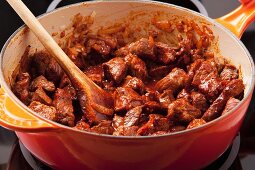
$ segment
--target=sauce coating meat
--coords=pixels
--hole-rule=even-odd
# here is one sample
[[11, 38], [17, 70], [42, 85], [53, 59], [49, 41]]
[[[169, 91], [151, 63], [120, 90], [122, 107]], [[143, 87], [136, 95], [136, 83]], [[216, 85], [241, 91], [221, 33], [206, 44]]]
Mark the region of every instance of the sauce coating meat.
[[[53, 121], [84, 131], [119, 136], [127, 136], [162, 135], [194, 128], [205, 124], [232, 110], [242, 99], [244, 90], [244, 85], [238, 69], [223, 58], [218, 57], [209, 49], [210, 41], [213, 37], [209, 28], [203, 30], [193, 21], [175, 25], [169, 21], [155, 21], [151, 23], [155, 28], [154, 34], [139, 38], [126, 43], [120, 34], [106, 34], [92, 33], [89, 29], [90, 21], [86, 26], [79, 21], [83, 16], [77, 15], [74, 21], [72, 36], [67, 38], [67, 42], [63, 48], [72, 61], [95, 83], [103, 89], [113, 95], [115, 105], [107, 112], [90, 112], [85, 105], [87, 99], [85, 94], [77, 89], [55, 60], [45, 52], [40, 52], [27, 56], [28, 60], [21, 62], [22, 69], [15, 73], [12, 89], [16, 96], [32, 110], [41, 116]], [[175, 45], [161, 41], [157, 39], [158, 32], [165, 32], [171, 34], [179, 31], [178, 41]]]

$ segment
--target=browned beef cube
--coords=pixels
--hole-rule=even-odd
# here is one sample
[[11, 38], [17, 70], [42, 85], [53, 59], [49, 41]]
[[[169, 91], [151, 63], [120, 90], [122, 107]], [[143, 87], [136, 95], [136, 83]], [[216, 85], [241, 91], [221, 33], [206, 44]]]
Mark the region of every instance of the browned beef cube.
[[174, 101], [175, 99], [173, 93], [173, 91], [171, 90], [164, 90], [164, 91], [163, 93], [159, 95], [159, 99], [160, 105], [164, 108], [168, 108], [168, 105]]
[[159, 62], [163, 64], [168, 64], [173, 63], [176, 59], [177, 57], [176, 52], [177, 48], [175, 47], [171, 47], [166, 44], [165, 44], [161, 42], [156, 42], [155, 45], [155, 51], [157, 55], [158, 59]]
[[55, 86], [53, 82], [48, 81], [44, 76], [38, 76], [40, 77], [35, 78], [32, 82], [30, 86], [30, 90], [34, 91], [39, 88], [41, 88], [47, 91], [51, 92], [55, 90]]
[[167, 118], [165, 118], [161, 115], [155, 114], [150, 114], [149, 116], [149, 120], [148, 122], [138, 129], [137, 134], [140, 135], [150, 135], [156, 132], [157, 131], [168, 131], [170, 126], [170, 124]]
[[112, 59], [106, 63], [103, 64], [103, 68], [106, 76], [109, 80], [112, 80], [118, 84], [126, 77], [127, 69], [128, 69], [127, 65], [124, 60], [123, 58], [117, 57]]
[[115, 114], [113, 118], [113, 120], [112, 125], [115, 130], [115, 131], [120, 127], [122, 126], [123, 128], [124, 124], [124, 117], [118, 116], [120, 115]]
[[146, 80], [148, 76], [146, 65], [143, 60], [142, 60], [135, 55], [130, 54], [125, 57], [125, 60], [129, 68], [129, 70], [130, 74], [134, 77], [136, 77], [142, 80]]
[[144, 95], [142, 96], [145, 101], [159, 101], [159, 97], [160, 93], [157, 91], [151, 90], [147, 90], [148, 92]]
[[82, 120], [78, 122], [77, 122], [74, 128], [85, 131], [86, 129], [87, 131], [90, 127], [89, 124], [85, 122]]
[[45, 72], [45, 76], [47, 79], [48, 80], [54, 82], [56, 84], [58, 84], [62, 77], [64, 73], [64, 72], [58, 63], [52, 58], [51, 57], [49, 64], [46, 69]]
[[188, 67], [188, 74], [190, 82], [192, 82], [194, 76], [196, 72], [200, 67], [202, 63], [204, 60], [200, 59], [197, 60]]
[[[213, 59], [211, 59], [209, 60], [203, 61], [201, 64], [201, 65], [197, 71], [195, 71], [195, 74], [193, 79], [192, 84], [197, 87], [205, 82], [206, 79], [215, 78], [217, 77], [217, 69], [216, 64]], [[199, 65], [199, 62], [196, 64]], [[194, 66], [195, 67], [195, 63]], [[195, 70], [197, 69], [193, 69]]]
[[171, 103], [168, 107], [168, 113], [167, 118], [168, 116], [169, 120], [176, 122], [184, 123], [188, 123], [192, 121], [192, 120], [196, 118], [200, 118], [202, 115], [201, 116], [201, 111], [190, 104], [187, 100], [183, 99], [177, 99], [177, 100]]
[[185, 99], [190, 102], [192, 101], [191, 98], [191, 96], [189, 92], [185, 89], [181, 90], [181, 92], [177, 95], [177, 99], [181, 99], [181, 98]]
[[50, 105], [52, 104], [52, 100], [45, 92], [40, 86], [39, 88], [37, 88], [35, 92], [32, 93], [32, 97], [31, 101], [37, 101], [43, 104]]
[[156, 83], [155, 88], [160, 92], [161, 92], [166, 89], [170, 89], [171, 90], [174, 92], [177, 90], [182, 88], [187, 84], [188, 80], [188, 76], [185, 71], [179, 68], [176, 68], [172, 70], [167, 76], [160, 80]]
[[114, 107], [115, 111], [121, 111], [128, 110], [137, 106], [143, 105], [144, 103], [144, 102], [141, 96], [134, 91], [133, 89], [129, 88], [124, 88], [121, 87], [117, 88], [114, 94]]
[[140, 116], [142, 112], [143, 107], [142, 106], [138, 106], [134, 108], [129, 110], [126, 114], [124, 118], [124, 127], [128, 127], [133, 126], [138, 124], [138, 121]]
[[129, 127], [124, 127], [124, 134], [122, 135], [127, 136], [136, 136], [137, 134], [137, 132], [139, 128], [138, 126], [133, 126]]
[[45, 75], [46, 70], [48, 67], [50, 62], [50, 58], [51, 58], [48, 53], [42, 52], [38, 52], [40, 53], [35, 53], [32, 57], [32, 63], [33, 65], [31, 66], [36, 68], [36, 71], [37, 75]]
[[107, 134], [112, 135], [114, 131], [114, 128], [112, 126], [112, 122], [110, 121], [104, 120], [102, 121], [97, 125], [91, 128], [91, 132], [93, 132], [101, 134]]
[[218, 98], [215, 100], [204, 114], [202, 118], [207, 122], [208, 122], [220, 116], [228, 100], [232, 97], [236, 97], [240, 95], [243, 91], [244, 89], [244, 85], [242, 80], [240, 79], [234, 79], [230, 81], [230, 82], [224, 89]]
[[191, 58], [194, 63], [196, 60], [204, 59], [202, 52], [202, 50], [200, 49], [193, 49], [189, 52], [191, 52]]
[[202, 119], [195, 119], [191, 121], [187, 127], [187, 129], [191, 129], [202, 125], [206, 123], [206, 121]]
[[87, 48], [89, 53], [91, 50], [92, 49], [97, 52], [97, 53], [103, 55], [101, 56], [105, 57], [109, 55], [111, 51], [111, 48], [108, 44], [107, 45], [105, 41], [98, 39], [89, 39], [87, 43]]
[[238, 71], [236, 67], [232, 65], [228, 64], [224, 67], [224, 68], [220, 75], [221, 79], [226, 80], [228, 80], [237, 79], [239, 75], [238, 76]]
[[227, 102], [225, 107], [222, 113], [222, 115], [223, 115], [229, 112], [230, 111], [236, 106], [240, 103], [240, 100], [236, 99], [231, 97]]
[[84, 72], [93, 82], [100, 86], [102, 86], [102, 82], [104, 77], [104, 71], [102, 65], [98, 65], [96, 66], [91, 66], [85, 69]]
[[31, 78], [30, 77], [29, 73], [19, 73], [16, 78], [16, 81], [13, 87], [13, 90], [15, 94], [20, 100], [26, 104], [29, 104], [30, 101], [29, 96], [29, 87]]
[[162, 107], [161, 107], [160, 103], [159, 103], [155, 101], [147, 101], [144, 105], [143, 109], [145, 113], [156, 113], [154, 112], [158, 113], [162, 113], [163, 111]]
[[66, 53], [69, 57], [74, 63], [77, 67], [82, 68], [86, 67], [85, 66], [84, 58], [87, 54], [86, 48], [82, 45], [78, 43], [76, 44], [72, 47], [70, 47], [66, 49]]
[[55, 121], [57, 120], [57, 115], [56, 111], [57, 112], [55, 107], [45, 105], [41, 103], [36, 101], [32, 101], [28, 107], [32, 110], [34, 111], [41, 116], [50, 120]]
[[191, 103], [194, 107], [198, 108], [203, 114], [208, 108], [208, 106], [207, 101], [205, 95], [202, 94], [198, 92], [193, 91], [195, 92], [191, 92], [191, 99], [192, 103]]
[[57, 116], [58, 120], [57, 121], [62, 124], [70, 126], [74, 126], [74, 121], [75, 117], [73, 113], [74, 109], [73, 108], [72, 101], [72, 97], [69, 92], [65, 89], [60, 89], [58, 88], [55, 92], [54, 96], [53, 105], [57, 110]]
[[119, 49], [115, 52], [115, 55], [118, 56], [123, 57], [130, 53], [139, 56], [141, 58], [148, 58], [154, 61], [156, 60], [156, 57], [154, 53], [154, 41], [152, 37], [148, 38], [150, 39], [142, 38], [139, 40]]
[[127, 76], [122, 86], [123, 87], [127, 87], [131, 88], [140, 94], [143, 94], [145, 90], [145, 86], [143, 82], [141, 82], [143, 81], [135, 77]]
[[171, 66], [163, 66], [159, 65], [161, 66], [154, 66], [149, 69], [149, 75], [154, 79], [161, 79], [167, 75], [171, 70]]
[[170, 132], [172, 133], [182, 131], [186, 129], [186, 127], [181, 125], [178, 125], [170, 127]]

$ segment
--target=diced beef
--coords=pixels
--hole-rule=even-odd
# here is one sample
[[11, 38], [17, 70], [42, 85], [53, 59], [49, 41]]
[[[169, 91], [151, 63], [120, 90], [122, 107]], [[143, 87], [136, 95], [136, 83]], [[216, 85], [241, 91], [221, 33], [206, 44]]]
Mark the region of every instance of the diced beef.
[[51, 106], [45, 105], [37, 101], [32, 101], [28, 107], [32, 110], [34, 111], [41, 116], [50, 120], [55, 121], [57, 120], [57, 113], [56, 108]]
[[70, 47], [66, 49], [66, 53], [69, 57], [74, 63], [77, 67], [82, 68], [86, 67], [85, 66], [84, 57], [86, 57], [87, 53], [86, 48], [82, 45], [78, 43], [76, 44], [72, 47]]
[[13, 90], [16, 96], [23, 102], [27, 105], [30, 101], [29, 96], [29, 87], [31, 79], [30, 75], [28, 74], [30, 73], [19, 73], [17, 76], [16, 81], [13, 87]]
[[89, 124], [81, 120], [82, 121], [77, 122], [74, 128], [85, 131], [89, 129], [90, 128]]
[[177, 100], [171, 103], [168, 107], [168, 113], [167, 118], [168, 116], [169, 120], [182, 123], [188, 123], [192, 121], [192, 120], [196, 118], [200, 118], [202, 115], [201, 116], [201, 111], [190, 104], [187, 100], [183, 99], [177, 99]]
[[226, 80], [228, 80], [237, 79], [239, 75], [238, 76], [238, 71], [235, 66], [228, 64], [224, 66], [224, 68], [220, 75], [221, 79]]
[[244, 89], [244, 85], [242, 80], [240, 79], [233, 79], [235, 80], [231, 80], [230, 82], [224, 89], [218, 98], [212, 103], [208, 109], [204, 114], [202, 118], [207, 122], [208, 122], [220, 116], [228, 100], [232, 97], [237, 97], [242, 93]]
[[159, 101], [159, 97], [160, 93], [158, 91], [150, 90], [146, 93], [144, 93], [146, 94], [142, 96], [145, 101]]
[[177, 68], [176, 68], [172, 70], [167, 76], [160, 80], [156, 83], [155, 88], [160, 92], [161, 92], [166, 89], [169, 89], [173, 91], [174, 92], [184, 87], [185, 85], [188, 81], [188, 76], [184, 70]]
[[94, 126], [91, 128], [91, 132], [93, 132], [101, 134], [107, 134], [112, 135], [114, 131], [114, 128], [112, 126], [112, 122], [107, 120], [102, 120], [104, 121], [101, 121], [98, 125]]
[[41, 88], [47, 91], [52, 92], [55, 90], [55, 86], [53, 82], [49, 81], [43, 76], [40, 76], [36, 78], [31, 82], [30, 89], [30, 90], [34, 91], [39, 88]]
[[165, 118], [161, 115], [155, 114], [150, 114], [149, 116], [149, 120], [148, 122], [138, 129], [137, 134], [140, 135], [144, 136], [145, 135], [151, 135], [157, 131], [168, 131], [170, 126], [170, 125], [167, 118]]
[[45, 72], [45, 78], [46, 76], [47, 80], [52, 81], [55, 85], [58, 84], [62, 77], [64, 73], [64, 72], [58, 63], [52, 58], [51, 58], [49, 62], [49, 64], [46, 69]]
[[48, 53], [42, 52], [38, 52], [40, 53], [35, 53], [32, 57], [31, 55], [32, 60], [31, 58], [32, 62], [32, 67], [35, 67], [37, 75], [45, 75], [46, 70], [48, 67], [50, 62], [50, 58], [51, 58]]
[[124, 134], [122, 135], [127, 136], [136, 136], [137, 134], [137, 132], [139, 128], [138, 126], [133, 126], [129, 127], [124, 127]]
[[128, 69], [127, 65], [124, 60], [124, 59], [119, 57], [115, 57], [106, 63], [103, 64], [103, 67], [105, 75], [109, 80], [112, 80], [118, 84], [126, 77], [127, 69]]
[[142, 112], [143, 107], [141, 106], [137, 106], [137, 107], [130, 109], [126, 114], [124, 118], [124, 127], [130, 127], [138, 124], [138, 121], [140, 116]]
[[74, 121], [75, 117], [73, 111], [74, 111], [72, 103], [72, 97], [69, 92], [65, 89], [60, 89], [58, 88], [55, 92], [54, 96], [53, 105], [57, 110], [57, 121], [62, 124], [70, 126], [74, 126]]
[[145, 89], [145, 85], [144, 85], [143, 81], [135, 77], [127, 76], [122, 86], [123, 87], [127, 87], [131, 88], [136, 91], [136, 92], [140, 94], [144, 94]]
[[85, 69], [84, 71], [85, 75], [89, 77], [93, 82], [100, 86], [102, 86], [102, 82], [104, 77], [104, 71], [102, 65], [98, 65], [96, 66], [91, 66]]
[[195, 119], [191, 121], [187, 127], [187, 129], [191, 129], [202, 125], [206, 123], [206, 121], [202, 119]]
[[204, 57], [202, 53], [202, 50], [198, 49], [193, 49], [189, 52], [191, 53], [191, 58], [193, 62], [197, 61], [198, 60], [204, 59]]
[[155, 51], [157, 55], [158, 59], [159, 62], [163, 64], [168, 64], [173, 63], [176, 59], [177, 56], [176, 53], [177, 48], [175, 47], [171, 47], [166, 44], [165, 44], [161, 42], [157, 42], [156, 44], [155, 42]]
[[117, 115], [116, 113], [113, 118], [112, 125], [115, 131], [119, 131], [118, 130], [121, 126], [123, 132], [124, 121], [124, 117]]
[[194, 76], [196, 72], [200, 67], [202, 63], [204, 60], [200, 59], [197, 60], [188, 67], [188, 74], [190, 82], [192, 82]]
[[62, 89], [67, 93], [68, 93], [72, 100], [76, 100], [77, 98], [77, 93], [74, 87], [70, 84], [66, 86]]
[[114, 108], [116, 112], [121, 111], [128, 110], [137, 106], [143, 105], [144, 103], [144, 102], [141, 96], [132, 89], [130, 88], [126, 88], [120, 87], [118, 88], [117, 88], [114, 94]]
[[32, 96], [31, 101], [37, 101], [43, 104], [50, 105], [52, 104], [52, 100], [45, 92], [42, 88], [43, 87], [38, 87], [40, 88], [37, 88], [35, 92], [32, 93]]
[[116, 87], [114, 81], [109, 80], [105, 80], [102, 82], [103, 86], [104, 90], [105, 90], [110, 93], [113, 93], [116, 89]]
[[208, 109], [208, 106], [207, 101], [205, 95], [202, 94], [198, 92], [193, 91], [190, 96], [191, 96], [192, 105], [197, 108], [203, 113]]
[[63, 88], [68, 85], [71, 85], [72, 84], [70, 80], [66, 74], [64, 74], [61, 79], [59, 84], [59, 88]]
[[129, 68], [129, 70], [130, 74], [134, 77], [136, 77], [142, 80], [146, 80], [148, 76], [146, 65], [144, 61], [139, 58], [135, 55], [130, 54], [128, 55], [124, 58]]
[[151, 60], [155, 61], [156, 59], [156, 57], [154, 53], [154, 41], [152, 37], [148, 38], [150, 39], [142, 38], [139, 40], [119, 49], [115, 52], [115, 55], [118, 56], [123, 57], [129, 54], [129, 53], [134, 54], [140, 57], [141, 58], [149, 58]]
[[147, 101], [144, 105], [143, 109], [145, 113], [156, 113], [154, 112], [159, 113], [163, 113], [164, 111], [161, 106], [160, 103], [159, 103], [155, 101]]
[[177, 125], [170, 127], [170, 132], [172, 133], [182, 131], [186, 129], [186, 127], [181, 125]]
[[193, 101], [191, 100], [191, 96], [189, 92], [185, 89], [184, 89], [182, 90], [181, 91], [177, 96], [177, 99], [181, 99], [182, 98], [188, 101], [189, 102]]
[[171, 90], [164, 90], [162, 94], [159, 95], [159, 99], [160, 105], [164, 108], [168, 108], [168, 105], [174, 101], [175, 99], [173, 93], [173, 91]]
[[227, 101], [227, 102], [225, 107], [222, 113], [222, 115], [223, 115], [229, 112], [230, 111], [236, 106], [240, 103], [240, 100], [236, 99], [232, 97]]
[[168, 65], [166, 66], [162, 65], [164, 66], [160, 65], [161, 66], [156, 65], [154, 66], [149, 69], [149, 73], [148, 74], [152, 77], [154, 78], [152, 79], [157, 79], [155, 80], [161, 79], [167, 75], [171, 71], [172, 67]]

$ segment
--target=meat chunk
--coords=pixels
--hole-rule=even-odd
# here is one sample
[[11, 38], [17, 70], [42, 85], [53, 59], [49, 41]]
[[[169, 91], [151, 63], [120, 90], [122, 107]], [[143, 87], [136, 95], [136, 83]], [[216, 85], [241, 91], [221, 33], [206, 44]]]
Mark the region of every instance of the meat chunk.
[[90, 128], [89, 124], [81, 120], [82, 121], [77, 122], [74, 128], [76, 129], [83, 130], [84, 131], [89, 129]]
[[236, 99], [231, 97], [227, 102], [225, 107], [222, 113], [222, 115], [226, 114], [227, 113], [233, 109], [233, 108], [239, 104], [240, 100]]
[[175, 99], [173, 93], [173, 91], [171, 90], [164, 90], [164, 91], [163, 93], [159, 95], [159, 99], [160, 105], [164, 108], [168, 108], [168, 105], [174, 101]]
[[167, 118], [172, 121], [177, 122], [184, 123], [188, 123], [192, 121], [192, 120], [196, 118], [200, 118], [202, 115], [201, 116], [201, 111], [190, 104], [187, 100], [183, 99], [177, 99], [177, 100], [171, 103], [168, 107], [168, 113]]
[[174, 92], [184, 87], [188, 81], [188, 76], [185, 71], [179, 68], [176, 68], [172, 70], [167, 76], [160, 80], [156, 83], [155, 88], [160, 92], [161, 92], [166, 89], [170, 89], [171, 90]]
[[41, 88], [47, 91], [52, 92], [55, 90], [55, 86], [53, 82], [48, 81], [44, 76], [40, 76], [36, 78], [32, 81], [32, 82], [30, 86], [30, 89], [33, 91], [37, 90], [35, 89]]
[[112, 125], [112, 126], [114, 129], [113, 135], [116, 136], [120, 136], [124, 135], [124, 117], [118, 116], [120, 115], [115, 114], [113, 118]]
[[54, 96], [53, 105], [57, 110], [57, 122], [61, 123], [62, 124], [70, 126], [74, 126], [74, 121], [75, 117], [73, 113], [74, 109], [73, 108], [72, 101], [72, 97], [68, 91], [64, 89], [60, 89], [58, 88], [55, 92]]
[[176, 52], [177, 48], [175, 47], [171, 47], [166, 44], [165, 44], [161, 42], [156, 42], [155, 45], [155, 51], [157, 55], [158, 59], [159, 62], [163, 64], [168, 64], [173, 63], [176, 59], [177, 57]]
[[142, 60], [135, 55], [130, 54], [128, 55], [124, 58], [129, 68], [129, 70], [130, 74], [134, 77], [136, 77], [142, 80], [146, 80], [148, 76], [146, 65], [143, 60]]
[[148, 58], [154, 61], [156, 60], [156, 57], [154, 53], [154, 41], [152, 37], [148, 38], [150, 39], [143, 38], [126, 46], [119, 49], [115, 52], [115, 55], [118, 56], [123, 57], [129, 54], [129, 53], [134, 54], [140, 57], [141, 58]]
[[143, 109], [145, 113], [151, 114], [149, 113], [156, 113], [154, 112], [159, 113], [163, 113], [164, 111], [161, 107], [160, 103], [159, 103], [155, 101], [147, 101], [144, 105]]
[[155, 65], [157, 66], [154, 66], [149, 69], [149, 73], [148, 74], [152, 77], [154, 78], [152, 79], [161, 79], [167, 75], [171, 71], [172, 67], [168, 65], [166, 66], [159, 65], [161, 66]]
[[149, 121], [141, 127], [138, 129], [137, 134], [140, 135], [144, 136], [145, 135], [151, 135], [156, 132], [159, 131], [168, 131], [170, 126], [170, 125], [167, 118], [165, 118], [161, 115], [155, 114], [150, 114], [149, 117]]
[[35, 92], [33, 92], [31, 101], [37, 101], [43, 104], [50, 105], [52, 104], [52, 99], [46, 94], [44, 90], [40, 87], [41, 88], [37, 88]]
[[114, 131], [114, 128], [112, 126], [112, 122], [107, 120], [102, 120], [104, 121], [101, 121], [98, 125], [94, 126], [91, 128], [91, 132], [93, 132], [101, 134], [107, 134], [112, 135]]
[[49, 62], [49, 64], [46, 69], [45, 72], [45, 76], [47, 79], [47, 80], [51, 81], [55, 84], [58, 84], [61, 79], [62, 75], [63, 77], [64, 72], [58, 63], [52, 58], [51, 58]]
[[142, 80], [139, 79], [135, 77], [127, 76], [122, 86], [123, 87], [127, 87], [131, 88], [137, 92], [137, 93], [142, 94], [143, 94], [145, 90], [145, 86]]
[[36, 75], [45, 75], [46, 70], [48, 67], [50, 62], [50, 58], [51, 58], [48, 53], [42, 52], [38, 52], [40, 53], [36, 53], [32, 56], [31, 57], [32, 63], [32, 67], [35, 67], [36, 73]]
[[215, 100], [204, 114], [202, 118], [207, 122], [208, 122], [220, 116], [228, 100], [232, 97], [236, 97], [240, 95], [243, 91], [244, 89], [244, 85], [242, 80], [240, 79], [233, 79], [235, 80], [231, 80], [230, 82], [224, 89], [218, 98]]
[[134, 108], [129, 110], [126, 114], [124, 118], [124, 127], [130, 127], [138, 124], [138, 121], [140, 116], [142, 112], [143, 107], [142, 106], [138, 106]]
[[159, 97], [160, 93], [158, 91], [150, 90], [146, 93], [146, 94], [142, 96], [145, 101], [157, 101], [158, 102], [159, 101]]
[[70, 80], [66, 74], [64, 74], [61, 79], [59, 84], [59, 88], [63, 88], [68, 85], [71, 85], [72, 84]]
[[196, 72], [200, 67], [202, 63], [204, 60], [200, 59], [197, 60], [193, 63], [190, 65], [189, 64], [188, 70], [188, 74], [190, 82], [192, 82], [194, 76]]
[[50, 120], [55, 121], [57, 120], [57, 115], [55, 107], [45, 105], [41, 103], [36, 101], [32, 101], [28, 107], [32, 110], [34, 111], [41, 116]]
[[121, 111], [128, 110], [137, 106], [143, 105], [144, 103], [144, 102], [141, 96], [134, 91], [134, 90], [130, 88], [126, 88], [121, 87], [117, 88], [114, 94], [114, 108], [116, 112]]
[[206, 123], [206, 121], [202, 119], [195, 119], [191, 121], [187, 127], [187, 129], [191, 129], [202, 125]]
[[123, 58], [117, 57], [112, 59], [106, 63], [103, 64], [103, 68], [106, 76], [109, 80], [112, 80], [118, 84], [126, 77], [127, 70], [128, 68]]
[[205, 95], [202, 94], [198, 92], [193, 91], [190, 96], [191, 96], [192, 105], [197, 108], [203, 113], [208, 109], [208, 106], [207, 101]]
[[16, 78], [16, 81], [13, 87], [13, 90], [15, 94], [21, 101], [27, 105], [30, 101], [29, 96], [29, 87], [31, 79], [29, 73], [19, 73]]
[[104, 77], [104, 71], [102, 65], [98, 65], [96, 66], [91, 66], [85, 69], [84, 72], [93, 82], [100, 86], [102, 86], [102, 82]]
[[186, 129], [186, 127], [181, 125], [177, 125], [170, 127], [170, 132], [172, 133], [182, 131]]
[[237, 79], [239, 75], [238, 76], [238, 71], [235, 66], [228, 64], [224, 67], [224, 68], [220, 75], [221, 79], [226, 80], [228, 80]]
[[139, 128], [138, 126], [133, 126], [129, 127], [124, 127], [124, 136], [136, 136], [137, 134], [137, 132]]

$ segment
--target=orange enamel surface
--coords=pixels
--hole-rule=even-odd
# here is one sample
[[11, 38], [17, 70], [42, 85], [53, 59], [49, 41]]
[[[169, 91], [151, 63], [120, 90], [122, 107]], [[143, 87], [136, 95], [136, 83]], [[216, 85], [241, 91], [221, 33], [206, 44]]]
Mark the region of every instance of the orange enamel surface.
[[2, 88], [0, 88], [0, 125], [4, 127], [15, 131], [30, 132], [35, 132], [42, 131], [48, 129], [52, 129], [54, 126], [44, 121], [42, 121], [25, 110], [18, 105], [17, 105], [7, 96]]
[[251, 22], [255, 20], [255, 0], [251, 0], [248, 2], [244, 3], [239, 7], [230, 13], [222, 17], [216, 19], [216, 21], [220, 23], [230, 30], [231, 31], [239, 38], [241, 38], [242, 35], [245, 30]]

